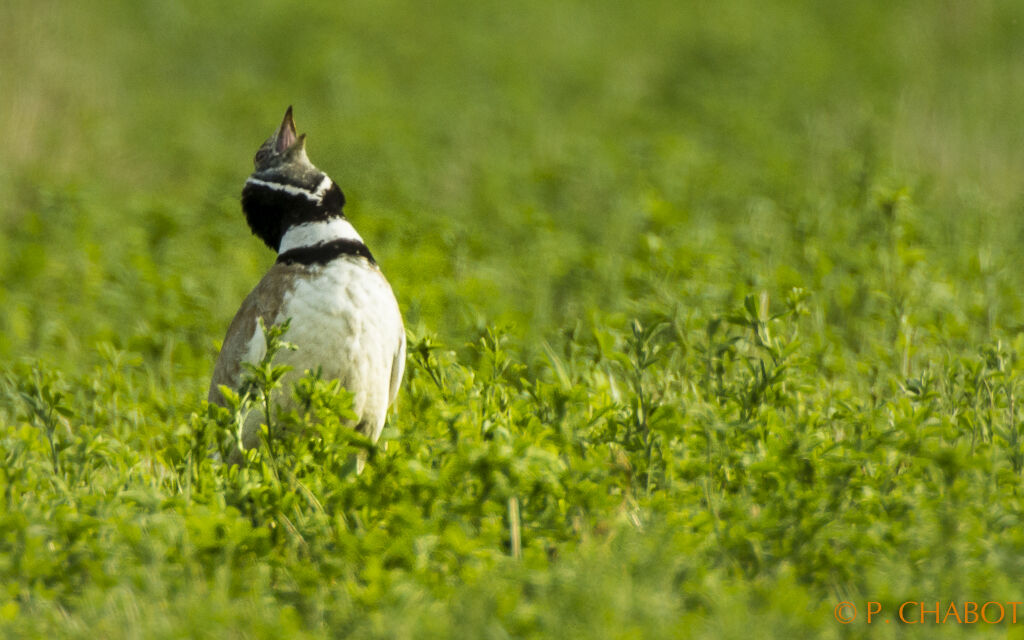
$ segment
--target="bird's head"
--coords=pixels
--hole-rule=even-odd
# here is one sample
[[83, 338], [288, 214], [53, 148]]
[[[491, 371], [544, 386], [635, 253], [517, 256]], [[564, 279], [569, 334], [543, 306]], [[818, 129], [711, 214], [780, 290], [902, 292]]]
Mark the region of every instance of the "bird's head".
[[253, 178], [301, 187], [315, 186], [315, 179], [323, 174], [310, 162], [305, 149], [305, 134], [297, 135], [292, 113], [292, 107], [289, 106], [279, 128], [261, 146], [255, 154]]
[[345, 202], [344, 194], [330, 178], [311, 163], [305, 149], [305, 134], [297, 135], [290, 106], [279, 128], [261, 145], [254, 158], [255, 169], [246, 182], [242, 195], [242, 206], [252, 231], [262, 238], [272, 249], [277, 250], [283, 233], [292, 225], [342, 216], [342, 208]]

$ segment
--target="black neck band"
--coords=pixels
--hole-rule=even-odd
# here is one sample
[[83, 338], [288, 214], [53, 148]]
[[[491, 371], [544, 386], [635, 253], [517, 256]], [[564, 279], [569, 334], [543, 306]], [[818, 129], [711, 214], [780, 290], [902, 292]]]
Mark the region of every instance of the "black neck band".
[[310, 222], [324, 221], [343, 216], [342, 210], [345, 200], [340, 188], [332, 182], [326, 193], [320, 199], [312, 199], [313, 191], [294, 185], [289, 185], [308, 193], [295, 193], [284, 190], [284, 184], [272, 187], [250, 181], [246, 183], [242, 193], [242, 207], [251, 230], [258, 236], [272, 249], [277, 251], [281, 240], [287, 229], [295, 225]]
[[348, 239], [339, 239], [324, 243], [291, 249], [280, 254], [275, 262], [284, 264], [323, 265], [340, 256], [356, 256], [364, 258], [372, 264], [376, 263], [371, 253], [364, 243], [358, 240]]

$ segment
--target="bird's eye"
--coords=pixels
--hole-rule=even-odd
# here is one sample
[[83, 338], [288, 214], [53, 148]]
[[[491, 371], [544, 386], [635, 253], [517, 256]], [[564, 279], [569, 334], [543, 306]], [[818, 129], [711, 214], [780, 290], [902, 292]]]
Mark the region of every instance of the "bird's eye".
[[270, 154], [269, 150], [265, 148], [261, 148], [256, 154], [254, 159], [254, 163], [258, 165], [264, 162], [269, 158]]

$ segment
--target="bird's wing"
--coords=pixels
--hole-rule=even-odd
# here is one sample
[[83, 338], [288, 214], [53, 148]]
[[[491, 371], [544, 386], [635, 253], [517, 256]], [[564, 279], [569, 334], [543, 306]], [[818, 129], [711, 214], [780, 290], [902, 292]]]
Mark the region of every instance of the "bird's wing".
[[393, 404], [398, 393], [404, 372], [406, 357], [406, 339], [404, 327], [400, 327], [400, 339], [398, 348], [396, 351], [392, 365], [391, 372], [389, 392], [389, 406]]
[[278, 315], [286, 294], [291, 288], [296, 270], [302, 267], [276, 263], [246, 298], [230, 324], [215, 366], [208, 395], [209, 402], [223, 405], [223, 399], [219, 387], [223, 385], [236, 390], [241, 382], [243, 361], [259, 361], [265, 352], [266, 346], [263, 336], [259, 334], [258, 318], [263, 318], [264, 324], [269, 325], [278, 321]]

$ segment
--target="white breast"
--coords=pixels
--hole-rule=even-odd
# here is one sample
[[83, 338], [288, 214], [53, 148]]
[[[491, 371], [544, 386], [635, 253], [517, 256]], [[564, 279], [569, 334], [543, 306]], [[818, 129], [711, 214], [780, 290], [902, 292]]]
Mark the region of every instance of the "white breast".
[[391, 397], [392, 374], [398, 360], [404, 357], [404, 329], [398, 305], [390, 286], [380, 271], [362, 259], [341, 257], [323, 266], [312, 267], [307, 276], [300, 278], [287, 296], [275, 321], [279, 323], [291, 318], [290, 329], [283, 339], [299, 347], [296, 351], [279, 351], [276, 362], [295, 368], [283, 380], [290, 394], [291, 383], [307, 371], [321, 366], [324, 379], [337, 378], [353, 395], [354, 409], [367, 434], [376, 440], [382, 429]]

